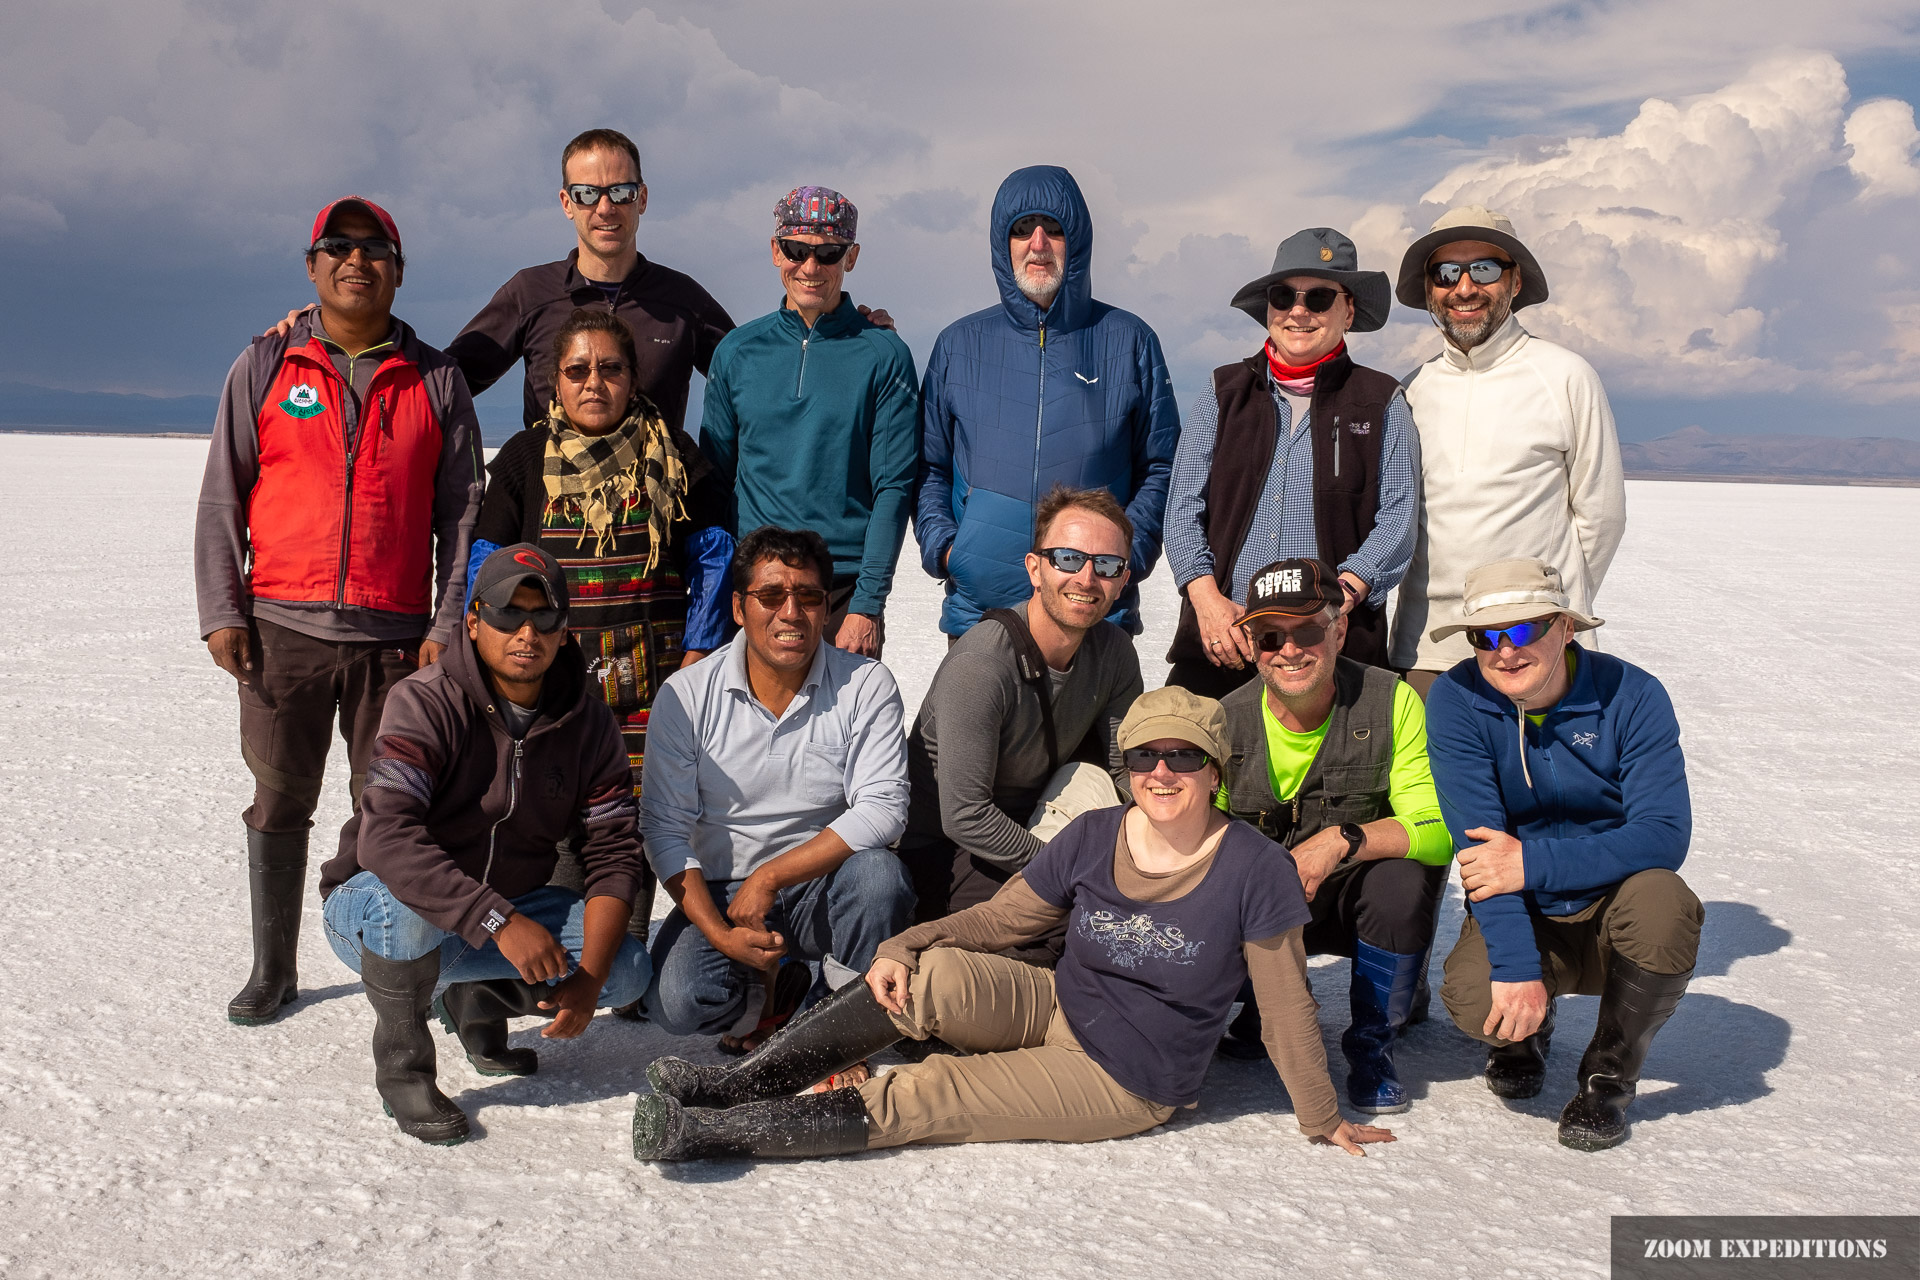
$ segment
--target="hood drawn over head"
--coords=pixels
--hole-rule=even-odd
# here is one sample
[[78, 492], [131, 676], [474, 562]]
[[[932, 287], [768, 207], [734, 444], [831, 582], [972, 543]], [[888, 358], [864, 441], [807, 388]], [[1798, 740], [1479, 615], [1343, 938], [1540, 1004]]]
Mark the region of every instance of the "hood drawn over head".
[[1003, 181], [994, 200], [990, 222], [990, 244], [994, 273], [1004, 311], [1019, 328], [1038, 329], [1044, 313], [1020, 291], [1014, 280], [1009, 242], [1010, 227], [1020, 217], [1033, 213], [1049, 215], [1061, 224], [1067, 243], [1067, 258], [1061, 288], [1043, 317], [1049, 329], [1069, 330], [1081, 327], [1091, 320], [1090, 260], [1093, 237], [1089, 210], [1077, 182], [1065, 168], [1043, 165], [1018, 169]]

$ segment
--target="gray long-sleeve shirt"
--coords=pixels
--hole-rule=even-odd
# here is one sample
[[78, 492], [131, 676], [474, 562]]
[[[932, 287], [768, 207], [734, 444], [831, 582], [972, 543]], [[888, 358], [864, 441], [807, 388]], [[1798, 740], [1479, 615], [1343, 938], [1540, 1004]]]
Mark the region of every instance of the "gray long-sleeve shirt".
[[466, 382], [452, 361], [416, 339], [409, 327], [396, 320], [390, 341], [351, 357], [326, 337], [317, 312], [299, 317], [285, 343], [289, 349], [320, 337], [350, 393], [342, 409], [350, 432], [358, 428], [360, 391], [397, 347], [418, 364], [443, 435], [432, 500], [437, 610], [432, 617], [329, 604], [299, 605], [253, 598], [247, 586], [251, 544], [248, 529], [248, 504], [260, 474], [260, 446], [254, 405], [258, 378], [273, 378], [276, 368], [263, 368], [253, 348], [243, 351], [230, 370], [219, 403], [197, 510], [194, 563], [201, 637], [225, 627], [245, 627], [256, 616], [322, 640], [391, 642], [425, 636], [446, 644], [464, 606], [463, 573], [483, 488], [478, 423]]
[[[949, 841], [974, 856], [1014, 871], [1024, 867], [1042, 845], [1024, 826], [1049, 780], [1048, 761], [1040, 699], [1020, 678], [1015, 648], [1004, 626], [984, 621], [959, 638], [944, 659], [924, 699], [907, 744], [911, 802], [903, 850]], [[1116, 736], [1120, 722], [1144, 686], [1132, 636], [1105, 620], [1089, 630], [1067, 671], [1056, 675], [1051, 695], [1060, 761], [1081, 760], [1108, 768], [1124, 797], [1130, 784]], [[1025, 618], [1028, 604], [1015, 608]]]
[[754, 696], [747, 676], [745, 638], [737, 637], [694, 666], [676, 672], [664, 682], [649, 712], [640, 819], [648, 858], [662, 881], [695, 869], [709, 882], [741, 881], [762, 864], [830, 828], [855, 851], [888, 847], [902, 834], [908, 805], [902, 701], [892, 675], [882, 663], [821, 643], [801, 691], [778, 717]]

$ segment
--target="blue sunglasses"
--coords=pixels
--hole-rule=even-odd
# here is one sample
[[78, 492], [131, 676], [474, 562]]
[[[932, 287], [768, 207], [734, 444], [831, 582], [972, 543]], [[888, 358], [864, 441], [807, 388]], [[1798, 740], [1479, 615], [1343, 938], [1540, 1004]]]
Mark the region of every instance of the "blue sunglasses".
[[1468, 643], [1475, 649], [1492, 652], [1498, 649], [1503, 640], [1517, 648], [1523, 648], [1542, 639], [1549, 632], [1560, 616], [1556, 614], [1547, 618], [1521, 622], [1502, 628], [1469, 628], [1465, 633]]

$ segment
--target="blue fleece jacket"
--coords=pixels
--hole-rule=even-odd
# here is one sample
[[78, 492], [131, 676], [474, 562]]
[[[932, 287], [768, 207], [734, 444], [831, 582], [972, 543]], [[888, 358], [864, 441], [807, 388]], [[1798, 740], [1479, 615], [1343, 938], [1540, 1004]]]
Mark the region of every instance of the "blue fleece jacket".
[[1468, 905], [1484, 936], [1496, 982], [1537, 981], [1542, 972], [1530, 917], [1572, 915], [1636, 872], [1657, 868], [1678, 870], [1689, 848], [1692, 814], [1677, 721], [1666, 689], [1649, 673], [1607, 654], [1581, 648], [1571, 687], [1536, 726], [1482, 679], [1475, 660], [1462, 661], [1434, 683], [1426, 702], [1430, 758], [1444, 818], [1459, 850], [1475, 845], [1464, 833], [1475, 826], [1507, 831], [1522, 842], [1525, 889]]
[[727, 334], [713, 356], [705, 394], [700, 445], [734, 493], [735, 537], [763, 525], [813, 530], [826, 539], [838, 578], [857, 577], [849, 611], [876, 617], [882, 612], [906, 530], [919, 455], [919, 393], [912, 355], [900, 337], [865, 320], [845, 294], [836, 309], [818, 317], [812, 329], [787, 305]]
[[[922, 387], [920, 494], [914, 521], [926, 571], [947, 583], [941, 630], [962, 635], [987, 608], [1012, 606], [1032, 595], [1022, 560], [1032, 543], [1034, 508], [1053, 485], [1108, 489], [1125, 507], [1135, 531], [1130, 562], [1135, 585], [1147, 576], [1160, 555], [1162, 519], [1180, 422], [1162, 350], [1152, 330], [1140, 318], [1092, 299], [1090, 277], [1092, 230], [1088, 208], [1071, 174], [1056, 166], [1035, 166], [1010, 174], [996, 196], [990, 220], [990, 248], [1001, 304], [953, 322], [936, 339]], [[1019, 292], [1012, 273], [1009, 233], [1013, 221], [1031, 212], [1058, 219], [1068, 244], [1062, 287], [1045, 312]], [[1133, 634], [1140, 633], [1137, 586], [1130, 583], [1110, 618]]]

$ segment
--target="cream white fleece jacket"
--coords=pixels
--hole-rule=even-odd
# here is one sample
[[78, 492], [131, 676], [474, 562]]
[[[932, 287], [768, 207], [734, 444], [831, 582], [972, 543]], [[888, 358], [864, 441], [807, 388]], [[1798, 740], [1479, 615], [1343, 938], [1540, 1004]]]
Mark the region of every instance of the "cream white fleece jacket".
[[1426, 636], [1431, 628], [1460, 620], [1465, 576], [1473, 568], [1498, 560], [1536, 555], [1559, 568], [1573, 608], [1588, 613], [1626, 527], [1624, 479], [1614, 419], [1598, 375], [1584, 359], [1563, 347], [1531, 335], [1511, 316], [1486, 342], [1466, 353], [1448, 343], [1410, 379], [1405, 392], [1421, 444], [1422, 507], [1412, 561], [1400, 589], [1389, 660], [1397, 667], [1446, 670], [1473, 653], [1460, 633], [1436, 643]]

